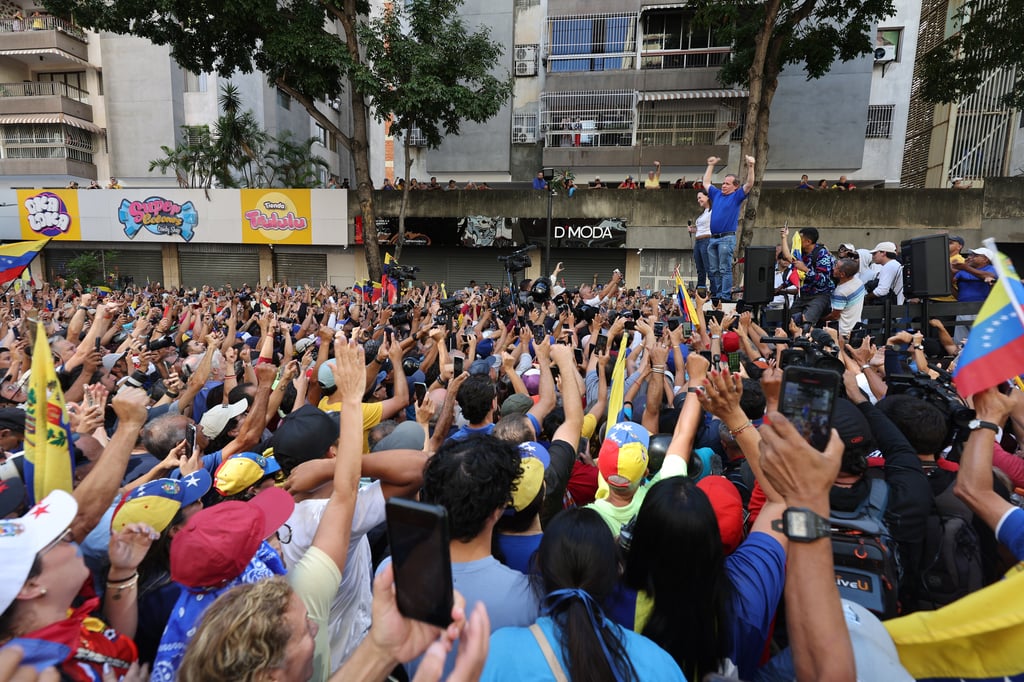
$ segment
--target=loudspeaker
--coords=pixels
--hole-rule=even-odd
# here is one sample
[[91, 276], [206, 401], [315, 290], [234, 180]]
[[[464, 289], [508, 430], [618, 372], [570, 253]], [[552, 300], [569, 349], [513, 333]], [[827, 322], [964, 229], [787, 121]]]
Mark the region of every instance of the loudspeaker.
[[949, 260], [948, 239], [947, 234], [937, 234], [905, 240], [901, 244], [901, 255], [903, 263], [904, 298], [924, 298], [950, 295], [952, 290], [951, 275]]
[[750, 305], [766, 304], [772, 301], [775, 295], [774, 279], [776, 266], [776, 251], [774, 246], [755, 246], [746, 248], [744, 259], [744, 285], [743, 300]]

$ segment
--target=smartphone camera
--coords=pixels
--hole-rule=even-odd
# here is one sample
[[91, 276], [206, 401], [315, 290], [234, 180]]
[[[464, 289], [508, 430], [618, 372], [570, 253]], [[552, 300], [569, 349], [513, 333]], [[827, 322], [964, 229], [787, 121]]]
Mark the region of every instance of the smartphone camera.
[[803, 367], [792, 366], [784, 369], [780, 395], [779, 410], [812, 446], [819, 450], [824, 450], [830, 438], [832, 416], [836, 397], [842, 380], [840, 375], [835, 371]]
[[444, 628], [451, 623], [451, 612], [453, 605], [453, 583], [450, 557], [448, 519], [445, 507], [392, 497], [386, 504], [387, 535], [392, 553], [397, 604], [400, 612], [407, 617]]

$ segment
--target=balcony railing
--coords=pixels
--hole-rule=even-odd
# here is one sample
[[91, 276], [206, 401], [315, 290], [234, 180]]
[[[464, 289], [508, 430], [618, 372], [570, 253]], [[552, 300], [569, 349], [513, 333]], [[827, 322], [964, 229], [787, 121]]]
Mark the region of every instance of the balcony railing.
[[88, 42], [87, 34], [82, 28], [67, 20], [51, 15], [40, 15], [23, 18], [5, 17], [0, 19], [0, 33], [7, 33], [38, 30], [55, 30], [73, 37], [83, 42]]
[[62, 96], [88, 105], [88, 92], [70, 84], [57, 81], [45, 81], [42, 82], [0, 83], [0, 98], [17, 97]]
[[660, 50], [646, 49], [641, 52], [640, 69], [719, 68], [730, 60], [732, 50], [730, 46], [693, 49], [669, 50]]
[[25, 146], [7, 146], [5, 157], [9, 159], [68, 159], [86, 163], [93, 164], [93, 152], [66, 145], [27, 145]]

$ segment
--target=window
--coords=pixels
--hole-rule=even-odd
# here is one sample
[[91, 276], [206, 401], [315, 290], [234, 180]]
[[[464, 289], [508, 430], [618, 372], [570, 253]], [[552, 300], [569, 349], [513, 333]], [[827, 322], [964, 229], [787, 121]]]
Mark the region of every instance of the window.
[[601, 14], [599, 15], [549, 17], [547, 21], [548, 49], [548, 64], [550, 72], [594, 71], [632, 69], [634, 64], [636, 23], [636, 14]]
[[547, 147], [602, 146], [632, 146], [637, 94], [631, 90], [614, 91], [578, 91], [547, 93], [541, 95], [541, 128]]
[[286, 93], [279, 89], [277, 89], [277, 96], [278, 106], [285, 110], [290, 110], [291, 104], [291, 97]]
[[184, 92], [203, 93], [207, 92], [208, 86], [208, 74], [205, 73], [195, 74], [185, 70], [185, 85]]
[[328, 147], [328, 138], [326, 129], [318, 123], [314, 122], [314, 136], [320, 145], [326, 148]]
[[92, 164], [95, 149], [91, 133], [71, 126], [60, 124], [22, 124], [2, 126], [3, 157], [13, 159], [70, 159]]
[[876, 61], [899, 61], [902, 29], [903, 28], [879, 28], [876, 33]]
[[512, 138], [513, 144], [531, 144], [535, 143], [537, 139], [538, 115], [535, 113], [517, 113], [513, 115]]
[[645, 103], [639, 112], [638, 134], [639, 144], [646, 146], [660, 145], [665, 146], [685, 146], [726, 144], [729, 136], [736, 128], [739, 115], [739, 108], [720, 107], [701, 109], [685, 109], [677, 104], [670, 106]]
[[205, 145], [209, 135], [208, 126], [202, 125], [196, 126], [185, 126], [185, 141], [188, 146], [200, 146]]
[[37, 75], [39, 82], [51, 82], [56, 84], [54, 93], [83, 103], [88, 104], [88, 92], [86, 86], [86, 73], [84, 72], [53, 72], [41, 73]]
[[642, 14], [642, 36], [641, 69], [709, 68], [721, 67], [727, 61], [731, 52], [731, 45], [718, 39], [711, 28], [694, 25], [692, 14], [679, 11], [653, 11]]
[[890, 138], [892, 133], [892, 126], [893, 114], [895, 105], [869, 105], [868, 112], [866, 134], [866, 138]]

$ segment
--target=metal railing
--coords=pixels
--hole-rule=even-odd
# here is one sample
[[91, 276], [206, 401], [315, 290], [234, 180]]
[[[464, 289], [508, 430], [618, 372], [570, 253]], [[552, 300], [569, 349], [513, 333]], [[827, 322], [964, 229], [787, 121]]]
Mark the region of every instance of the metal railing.
[[868, 111], [866, 133], [866, 138], [890, 138], [892, 133], [892, 128], [895, 105], [891, 104], [885, 105], [868, 105]]
[[0, 33], [7, 33], [38, 30], [56, 30], [73, 37], [83, 42], [88, 42], [88, 38], [84, 29], [69, 21], [53, 15], [39, 15], [22, 18], [14, 17], [0, 18]]
[[9, 97], [60, 96], [75, 100], [84, 104], [88, 104], [88, 92], [77, 87], [60, 81], [45, 81], [42, 82], [0, 83], [0, 98]]
[[91, 152], [65, 145], [50, 145], [46, 146], [26, 146], [14, 147], [8, 146], [5, 151], [5, 158], [12, 159], [36, 159], [40, 160], [61, 159], [68, 159], [86, 163], [93, 164], [93, 153]]
[[642, 50], [640, 60], [640, 69], [648, 69], [713, 68], [721, 67], [729, 61], [733, 50], [728, 46], [691, 49], [663, 50]]

